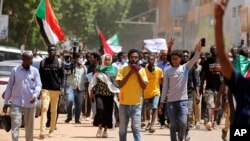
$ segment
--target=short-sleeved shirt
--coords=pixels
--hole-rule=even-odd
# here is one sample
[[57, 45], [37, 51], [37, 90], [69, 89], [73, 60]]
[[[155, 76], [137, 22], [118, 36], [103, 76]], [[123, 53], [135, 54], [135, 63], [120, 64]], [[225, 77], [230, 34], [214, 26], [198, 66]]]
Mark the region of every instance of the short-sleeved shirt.
[[206, 89], [209, 89], [217, 91], [219, 90], [222, 80], [221, 72], [220, 70], [220, 66], [216, 59], [217, 58], [211, 57], [207, 59], [204, 63], [202, 67], [201, 73], [205, 73], [206, 77]]
[[[139, 81], [135, 73], [133, 73], [128, 79], [124, 86], [120, 88], [120, 104], [127, 105], [136, 105], [141, 104], [141, 100], [143, 92], [143, 90], [140, 85], [139, 82]], [[118, 72], [116, 79], [117, 81], [125, 79], [126, 74], [127, 76], [131, 69], [129, 66], [124, 66], [126, 67], [121, 68]], [[139, 70], [140, 75], [141, 75], [143, 80], [146, 82], [148, 82], [148, 81], [144, 67]]]
[[245, 78], [238, 72], [237, 72], [234, 70], [231, 76], [231, 78], [232, 79], [228, 80], [225, 78], [224, 77], [225, 82], [229, 87], [229, 88], [232, 92], [235, 98], [237, 105], [234, 119], [231, 124], [234, 125], [250, 125], [250, 78]]
[[148, 80], [148, 83], [145, 90], [144, 91], [144, 99], [149, 99], [155, 96], [160, 96], [160, 87], [159, 80], [163, 78], [163, 74], [161, 68], [157, 67], [154, 68], [153, 72], [150, 72], [147, 67], [145, 69]]

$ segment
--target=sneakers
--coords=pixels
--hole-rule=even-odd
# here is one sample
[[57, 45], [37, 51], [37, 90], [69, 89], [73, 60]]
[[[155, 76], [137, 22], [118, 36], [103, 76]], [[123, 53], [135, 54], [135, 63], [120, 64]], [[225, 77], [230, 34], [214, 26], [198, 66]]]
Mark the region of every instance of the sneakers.
[[49, 135], [47, 136], [52, 137], [54, 136], [54, 132], [53, 131], [49, 131]]
[[151, 128], [151, 124], [149, 123], [148, 123], [145, 129], [145, 131], [147, 131]]
[[107, 131], [104, 130], [102, 136], [102, 138], [107, 138], [108, 136]]
[[200, 125], [196, 124], [198, 125], [194, 125], [196, 126], [196, 129], [200, 129]]
[[191, 139], [189, 135], [186, 135], [185, 140], [186, 141], [190, 141], [190, 139]]
[[78, 119], [77, 121], [76, 119], [75, 124], [81, 124], [81, 123]]
[[221, 136], [223, 141], [227, 141], [227, 133], [223, 128], [222, 131], [222, 136]]
[[212, 131], [212, 123], [211, 122], [207, 122], [206, 127], [206, 128], [208, 131]]
[[145, 127], [147, 125], [145, 123], [141, 123], [141, 128]]
[[98, 138], [101, 138], [102, 136], [102, 128], [98, 128], [98, 130], [96, 134], [97, 139]]
[[168, 128], [170, 128], [170, 123], [169, 123], [165, 126]]
[[165, 123], [164, 125], [162, 125], [161, 124], [160, 129], [164, 129], [166, 127]]
[[73, 118], [67, 118], [65, 121], [65, 123], [69, 123], [72, 119]]
[[45, 137], [45, 135], [44, 134], [40, 134], [39, 137], [39, 139], [44, 139]]
[[212, 124], [213, 129], [217, 130], [218, 129], [218, 125], [215, 123]]
[[150, 134], [151, 133], [154, 133], [155, 131], [156, 130], [151, 127], [149, 129]]
[[90, 121], [90, 118], [88, 117], [84, 120], [89, 121]]

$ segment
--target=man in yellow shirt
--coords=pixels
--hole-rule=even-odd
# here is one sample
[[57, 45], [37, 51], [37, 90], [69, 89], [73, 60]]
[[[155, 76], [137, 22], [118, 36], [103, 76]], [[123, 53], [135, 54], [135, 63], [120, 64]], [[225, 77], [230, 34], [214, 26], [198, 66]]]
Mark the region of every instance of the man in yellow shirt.
[[135, 141], [141, 141], [141, 132], [140, 134], [141, 126], [141, 105], [143, 90], [144, 89], [146, 88], [148, 80], [144, 69], [140, 67], [139, 63], [140, 53], [139, 51], [135, 49], [131, 49], [128, 53], [129, 64], [119, 70], [116, 79], [120, 88], [120, 94], [119, 98], [120, 102], [119, 111], [120, 124], [119, 131], [119, 135], [120, 141], [127, 141], [127, 136], [126, 138], [127, 131], [127, 127], [129, 122], [129, 118], [131, 118], [131, 126], [134, 138]]
[[162, 82], [163, 76], [162, 69], [154, 65], [155, 59], [155, 55], [153, 55], [153, 54], [148, 56], [148, 64], [145, 69], [148, 80], [148, 84], [145, 90], [144, 91], [144, 99], [146, 104], [146, 108], [147, 112], [151, 113], [151, 122], [150, 119], [150, 114], [149, 117], [149, 122], [146, 128], [146, 132], [147, 130], [151, 133], [153, 133], [155, 132], [155, 128], [154, 130], [153, 127], [155, 120], [157, 112], [158, 104], [160, 96], [160, 83], [158, 82]]

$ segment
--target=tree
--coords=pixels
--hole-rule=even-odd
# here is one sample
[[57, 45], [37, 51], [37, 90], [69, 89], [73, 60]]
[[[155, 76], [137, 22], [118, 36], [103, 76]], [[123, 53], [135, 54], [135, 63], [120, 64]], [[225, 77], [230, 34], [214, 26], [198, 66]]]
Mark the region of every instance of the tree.
[[[41, 49], [45, 49], [45, 45], [40, 34], [39, 27], [37, 23], [36, 22], [35, 16], [36, 8], [38, 7], [39, 1], [35, 0], [28, 0], [30, 1], [24, 0], [17, 0], [19, 1], [13, 0], [8, 0], [3, 2], [3, 14], [5, 14], [9, 15], [9, 38], [7, 42], [5, 41], [1, 41], [0, 44], [2, 44], [10, 46], [19, 47], [23, 44], [25, 43], [26, 47], [26, 49], [31, 49], [35, 47]], [[60, 7], [60, 0], [54, 0], [50, 2], [52, 6], [57, 18], [59, 19], [63, 17], [62, 16], [58, 11]]]
[[99, 44], [97, 40], [97, 36], [95, 26], [96, 21], [100, 26], [101, 26], [106, 38], [111, 36], [113, 34], [118, 31], [119, 27], [114, 21], [126, 18], [131, 2], [131, 0], [98, 0], [94, 1], [84, 0], [73, 1], [69, 0], [63, 0], [62, 3], [61, 11], [63, 15], [62, 24], [62, 26], [68, 36], [73, 37], [71, 36], [81, 37], [87, 44], [90, 48], [94, 48], [99, 47]]

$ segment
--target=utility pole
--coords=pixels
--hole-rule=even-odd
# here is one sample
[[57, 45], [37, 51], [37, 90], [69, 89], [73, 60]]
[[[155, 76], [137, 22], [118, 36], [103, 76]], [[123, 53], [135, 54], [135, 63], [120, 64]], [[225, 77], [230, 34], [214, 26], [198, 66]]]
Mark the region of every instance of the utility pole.
[[2, 15], [3, 4], [3, 0], [0, 0], [0, 15]]

